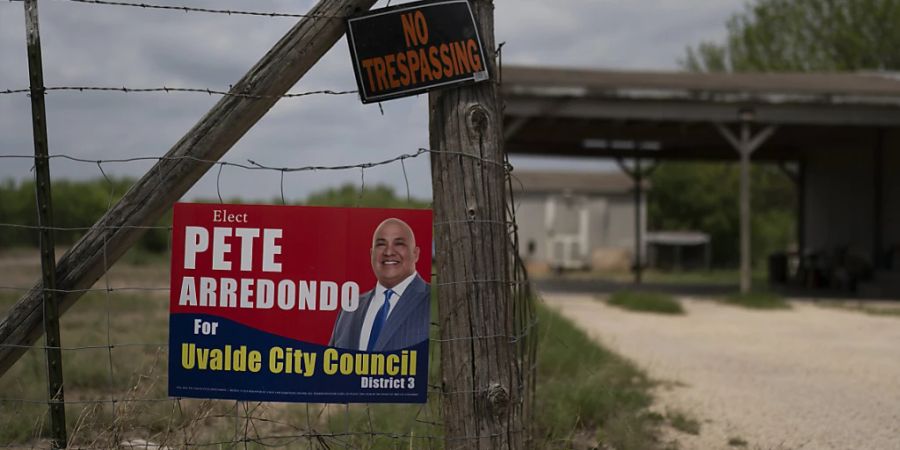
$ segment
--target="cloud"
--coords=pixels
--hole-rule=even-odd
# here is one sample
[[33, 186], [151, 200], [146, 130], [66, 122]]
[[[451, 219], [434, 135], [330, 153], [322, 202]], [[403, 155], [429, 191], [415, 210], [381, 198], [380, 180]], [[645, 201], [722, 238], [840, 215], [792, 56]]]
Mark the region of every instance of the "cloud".
[[[82, 4], [61, 0], [39, 3], [46, 86], [82, 85], [144, 87], [197, 87], [223, 90], [238, 80], [295, 23], [294, 19], [232, 16]], [[505, 42], [504, 63], [627, 69], [675, 69], [686, 45], [724, 37], [724, 19], [740, 8], [741, 0], [559, 0], [495, 0], [496, 40]], [[242, 163], [249, 160], [280, 167], [353, 164], [387, 159], [428, 145], [427, 96], [396, 100], [379, 105], [362, 105], [354, 95], [307, 97], [281, 100], [223, 159]], [[98, 159], [162, 156], [219, 98], [201, 94], [180, 93], [52, 92], [47, 95], [50, 153]], [[431, 198], [430, 167], [427, 154], [406, 162], [406, 178], [399, 164], [362, 170], [287, 173], [283, 184], [287, 200], [299, 200], [314, 191], [344, 183], [389, 184], [405, 196], [407, 180], [413, 197]], [[20, 2], [0, 3], [0, 90], [28, 87], [23, 7]], [[225, 168], [220, 176], [214, 168], [187, 197], [238, 196], [268, 200], [282, 196], [281, 174]], [[30, 102], [26, 94], [0, 95], [0, 155], [32, 154]], [[321, 89], [354, 90], [355, 84], [346, 43], [343, 39], [291, 90], [295, 92]], [[313, 2], [278, 1], [199, 0], [188, 3], [197, 7], [245, 9], [304, 13]], [[101, 175], [96, 165], [55, 160], [51, 167], [54, 177], [91, 178]], [[31, 161], [0, 159], [0, 178], [30, 178]], [[104, 164], [104, 170], [113, 175], [141, 176], [149, 164]]]

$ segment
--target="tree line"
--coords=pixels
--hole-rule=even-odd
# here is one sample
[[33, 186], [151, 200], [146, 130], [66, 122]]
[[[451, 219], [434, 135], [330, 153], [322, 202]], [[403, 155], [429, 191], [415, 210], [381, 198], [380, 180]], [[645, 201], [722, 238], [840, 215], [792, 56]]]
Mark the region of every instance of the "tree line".
[[[900, 71], [900, 0], [753, 0], [746, 3], [742, 11], [732, 15], [726, 23], [726, 36], [722, 42], [707, 41], [688, 48], [679, 63], [686, 71], [729, 73]], [[738, 167], [734, 164], [663, 163], [651, 177], [653, 185], [648, 202], [650, 229], [686, 229], [703, 231], [711, 234], [715, 262], [721, 265], [737, 262], [739, 232], [738, 217]], [[794, 241], [796, 193], [792, 184], [777, 167], [756, 165], [752, 170], [752, 253], [757, 264], [772, 251], [784, 250]]]
[[[735, 266], [739, 260], [739, 244], [740, 233], [738, 200], [739, 186], [739, 168], [737, 164], [722, 163], [664, 162], [650, 175], [651, 189], [648, 195], [648, 229], [653, 230], [692, 230], [706, 232], [711, 237], [712, 263], [717, 266]], [[751, 168], [751, 252], [755, 264], [763, 262], [771, 253], [789, 250], [796, 241], [796, 190], [792, 181], [778, 167], [757, 165]]]
[[[54, 180], [52, 186], [52, 203], [54, 227], [62, 228], [54, 232], [55, 244], [61, 246], [72, 246], [136, 181], [131, 178], [112, 178], [108, 180], [101, 178], [92, 180], [75, 181], [71, 180]], [[0, 249], [19, 247], [39, 247], [38, 222], [34, 181], [16, 181], [9, 179], [0, 183], [0, 225]], [[320, 206], [421, 208], [428, 207], [429, 202], [398, 195], [390, 186], [380, 185], [367, 188], [360, 194], [358, 187], [348, 184], [312, 193], [304, 202], [293, 203]], [[170, 237], [168, 228], [172, 222], [171, 209], [155, 224], [158, 228], [148, 229], [136, 245], [136, 250], [152, 253], [162, 253], [168, 250]], [[240, 198], [228, 198], [224, 202], [237, 204], [248, 203], [281, 204], [281, 198], [258, 201], [250, 201]], [[197, 202], [219, 203], [219, 199], [198, 199]]]

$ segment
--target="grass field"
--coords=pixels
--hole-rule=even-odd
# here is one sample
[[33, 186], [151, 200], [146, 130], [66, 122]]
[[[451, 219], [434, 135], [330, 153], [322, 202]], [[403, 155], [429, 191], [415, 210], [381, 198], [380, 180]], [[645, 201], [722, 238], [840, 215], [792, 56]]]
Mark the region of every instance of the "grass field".
[[609, 296], [606, 302], [610, 305], [633, 311], [675, 315], [684, 314], [684, 309], [679, 301], [672, 296], [668, 294], [656, 292], [630, 291], [618, 291]]
[[[147, 442], [181, 448], [201, 444], [218, 448], [245, 439], [246, 447], [333, 448], [347, 445], [364, 448], [442, 448], [440, 396], [432, 393], [427, 405], [318, 405], [177, 399], [167, 398], [168, 297], [166, 290], [122, 290], [88, 293], [60, 319], [69, 441], [72, 447], [110, 447]], [[654, 383], [628, 362], [595, 344], [568, 322], [548, 310], [539, 308], [535, 436], [539, 448], [588, 448], [645, 449], [664, 448], [658, 441], [659, 420], [647, 410], [652, 400], [649, 391]], [[47, 446], [46, 367], [43, 351], [33, 347], [0, 381], [0, 446]], [[151, 259], [150, 263], [136, 260], [112, 269], [107, 282], [116, 289], [131, 287], [167, 288], [167, 266]], [[4, 271], [3, 285], [28, 287], [38, 274], [36, 259], [15, 258], [18, 264], [0, 254], [0, 270]], [[430, 356], [431, 386], [440, 386], [439, 348], [435, 348]], [[4, 312], [18, 299], [18, 291], [0, 291], [0, 311]]]
[[541, 332], [538, 355], [537, 411], [536, 426], [544, 448], [571, 448], [574, 442], [588, 443], [587, 448], [646, 449], [664, 448], [658, 437], [659, 420], [648, 409], [652, 402], [650, 391], [654, 384], [646, 375], [625, 359], [597, 345], [583, 332], [575, 328], [569, 321], [546, 309], [538, 309]]
[[[642, 272], [642, 282], [649, 284], [694, 285], [735, 286], [739, 284], [740, 276], [739, 269], [723, 269], [676, 271], [666, 271], [654, 269], [647, 269]], [[635, 275], [630, 271], [574, 271], [565, 272], [559, 276], [565, 279], [589, 279], [619, 282], [631, 282]], [[753, 269], [752, 275], [753, 285], [765, 285], [767, 281], [767, 275], [765, 267]], [[549, 272], [541, 276], [535, 276], [534, 279], [553, 277], [558, 276]]]
[[722, 299], [723, 303], [754, 309], [790, 309], [791, 305], [780, 294], [773, 292], [761, 290], [762, 291], [753, 291], [746, 294], [737, 293], [727, 296]]
[[893, 302], [872, 302], [823, 300], [817, 303], [820, 306], [858, 312], [870, 315], [900, 318], [900, 304]]

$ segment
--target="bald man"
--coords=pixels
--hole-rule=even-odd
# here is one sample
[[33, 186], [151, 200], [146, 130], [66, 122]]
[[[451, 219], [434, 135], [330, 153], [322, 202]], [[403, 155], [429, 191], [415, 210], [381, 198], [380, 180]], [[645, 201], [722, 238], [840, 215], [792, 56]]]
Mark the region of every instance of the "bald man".
[[380, 223], [373, 234], [370, 254], [372, 269], [378, 281], [375, 288], [361, 295], [358, 309], [352, 312], [342, 311], [338, 317], [328, 346], [374, 352], [397, 350], [413, 346], [428, 339], [430, 311], [430, 286], [417, 274], [415, 266], [421, 253], [409, 224], [397, 218], [389, 218]]

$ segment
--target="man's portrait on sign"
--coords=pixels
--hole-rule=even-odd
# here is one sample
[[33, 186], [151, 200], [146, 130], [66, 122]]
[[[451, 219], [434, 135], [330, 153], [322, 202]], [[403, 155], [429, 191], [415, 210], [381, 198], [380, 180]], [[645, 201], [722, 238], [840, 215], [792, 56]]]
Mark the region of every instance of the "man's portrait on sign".
[[355, 311], [342, 311], [338, 317], [329, 344], [330, 346], [372, 352], [398, 350], [419, 344], [428, 338], [430, 306], [430, 287], [416, 271], [416, 265], [421, 252], [412, 229], [406, 222], [397, 218], [388, 218], [380, 223], [374, 231], [369, 252], [372, 270], [377, 280], [376, 285], [370, 290], [360, 295], [359, 306]]

